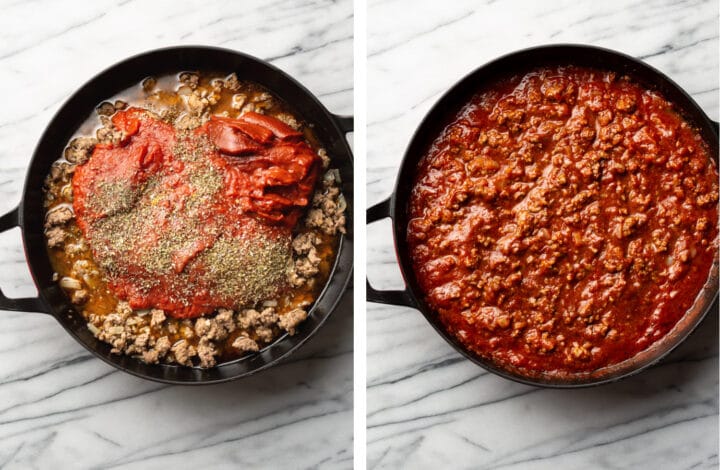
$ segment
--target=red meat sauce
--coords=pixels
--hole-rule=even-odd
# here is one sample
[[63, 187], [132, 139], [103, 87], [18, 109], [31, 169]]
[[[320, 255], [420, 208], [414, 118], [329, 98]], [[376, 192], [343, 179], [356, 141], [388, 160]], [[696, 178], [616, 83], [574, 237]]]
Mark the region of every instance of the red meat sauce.
[[192, 131], [180, 131], [138, 107], [115, 113], [112, 119], [114, 126], [125, 133], [119, 145], [97, 145], [88, 161], [78, 167], [73, 177], [73, 205], [78, 225], [89, 244], [95, 260], [106, 271], [109, 286], [119, 299], [128, 301], [133, 309], [162, 308], [170, 316], [181, 318], [197, 317], [221, 307], [232, 308], [270, 298], [287, 287], [285, 282], [292, 232], [311, 197], [321, 164], [319, 158], [299, 133], [275, 118], [249, 112], [237, 119], [213, 116], [206, 124]]
[[610, 72], [574, 67], [554, 67], [500, 80], [475, 95], [434, 140], [418, 167], [409, 204], [408, 242], [414, 270], [427, 301], [450, 333], [473, 352], [502, 366], [532, 376], [569, 376], [593, 371], [629, 358], [665, 336], [689, 309], [708, 277], [717, 249], [718, 170], [700, 134], [659, 94]]

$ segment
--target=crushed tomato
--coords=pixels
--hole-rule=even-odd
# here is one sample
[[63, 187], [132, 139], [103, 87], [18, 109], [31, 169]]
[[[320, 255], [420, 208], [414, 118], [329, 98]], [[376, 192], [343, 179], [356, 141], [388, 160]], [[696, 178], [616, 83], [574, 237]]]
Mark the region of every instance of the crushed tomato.
[[[284, 287], [286, 267], [281, 265], [288, 254], [292, 231], [310, 200], [321, 164], [320, 160], [301, 134], [277, 119], [254, 113], [247, 113], [237, 119], [214, 117], [193, 131], [181, 131], [139, 108], [131, 108], [113, 115], [113, 124], [125, 134], [119, 145], [97, 145], [88, 161], [78, 167], [73, 177], [73, 205], [78, 225], [91, 246], [94, 258], [107, 272], [110, 289], [121, 299], [127, 300], [133, 309], [162, 308], [170, 317], [196, 317], [222, 307], [231, 308], [249, 300], [243, 296], [259, 295], [255, 302], [269, 298]], [[248, 276], [246, 289], [231, 290], [218, 273], [228, 276]], [[212, 266], [208, 259], [218, 263], [241, 263], [248, 266]], [[143, 233], [125, 233], [139, 228]], [[224, 260], [224, 253], [236, 259]]]

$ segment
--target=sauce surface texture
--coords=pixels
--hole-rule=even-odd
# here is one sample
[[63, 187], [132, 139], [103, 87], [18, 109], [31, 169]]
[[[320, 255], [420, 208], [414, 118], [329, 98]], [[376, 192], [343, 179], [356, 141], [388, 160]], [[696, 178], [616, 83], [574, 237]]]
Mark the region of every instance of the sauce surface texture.
[[173, 317], [195, 317], [222, 307], [236, 308], [259, 299], [272, 297], [287, 287], [287, 269], [291, 259], [292, 230], [311, 198], [321, 161], [299, 133], [275, 118], [250, 112], [237, 119], [212, 116], [202, 127], [181, 133], [171, 125], [138, 108], [131, 108], [113, 115], [113, 124], [125, 134], [119, 145], [97, 145], [87, 163], [78, 167], [73, 177], [74, 207], [78, 225], [91, 246], [94, 258], [107, 274], [109, 286], [120, 299], [127, 300], [132, 308], [160, 308]]
[[473, 352], [500, 365], [533, 376], [566, 376], [591, 371], [626, 360], [667, 334], [690, 307], [706, 280], [717, 252], [718, 170], [698, 132], [692, 128], [662, 96], [614, 73], [575, 67], [554, 67], [502, 79], [474, 96], [434, 141], [418, 167], [409, 204], [408, 240], [413, 267], [427, 301], [449, 332]]

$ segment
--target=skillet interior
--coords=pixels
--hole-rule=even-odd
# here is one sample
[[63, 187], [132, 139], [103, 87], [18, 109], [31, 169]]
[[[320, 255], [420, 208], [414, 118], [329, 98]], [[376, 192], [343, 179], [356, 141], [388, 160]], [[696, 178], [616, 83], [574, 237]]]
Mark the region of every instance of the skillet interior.
[[636, 373], [658, 361], [683, 341], [702, 320], [716, 298], [718, 290], [718, 258], [713, 264], [709, 278], [692, 307], [674, 329], [648, 349], [621, 363], [586, 374], [579, 374], [567, 380], [548, 377], [529, 377], [515, 371], [499, 368], [489, 361], [469, 352], [453, 337], [446, 333], [441, 323], [425, 302], [412, 268], [406, 236], [408, 201], [418, 161], [449, 120], [467, 101], [472, 95], [497, 78], [543, 66], [570, 64], [614, 71], [628, 75], [645, 87], [659, 91], [680, 110], [686, 119], [698, 129], [717, 161], [718, 149], [718, 137], [717, 124], [712, 123], [691, 97], [662, 73], [631, 57], [609, 50], [583, 45], [553, 45], [523, 50], [504, 56], [477, 69], [453, 86], [431, 109], [420, 124], [410, 142], [403, 159], [390, 206], [397, 257], [411, 298], [438, 333], [457, 350], [474, 362], [506, 378], [528, 384], [560, 388], [593, 385], [609, 382]]
[[[323, 324], [339, 300], [349, 281], [352, 270], [352, 244], [353, 160], [344, 133], [351, 129], [351, 121], [333, 115], [304, 87], [280, 70], [260, 60], [231, 50], [198, 46], [160, 49], [132, 57], [105, 70], [85, 84], [63, 105], [47, 127], [36, 148], [29, 167], [19, 211], [19, 224], [22, 230], [26, 258], [46, 311], [54, 315], [64, 328], [91, 352], [105, 361], [125, 371], [144, 378], [168, 383], [203, 384], [227, 381], [254, 373], [272, 365], [299, 347]], [[348, 203], [347, 234], [341, 238], [335, 263], [328, 282], [295, 336], [284, 335], [258, 353], [208, 369], [203, 369], [161, 364], [149, 365], [131, 357], [111, 354], [109, 345], [96, 339], [86, 327], [86, 321], [73, 307], [52, 277], [53, 272], [47, 255], [43, 230], [44, 215], [42, 185], [51, 165], [61, 154], [68, 141], [80, 125], [100, 102], [138, 83], [147, 76], [176, 73], [185, 70], [201, 70], [237, 72], [238, 78], [257, 82], [290, 105], [302, 119], [314, 126], [314, 132], [333, 159], [333, 165], [339, 169], [343, 181], [342, 190]]]

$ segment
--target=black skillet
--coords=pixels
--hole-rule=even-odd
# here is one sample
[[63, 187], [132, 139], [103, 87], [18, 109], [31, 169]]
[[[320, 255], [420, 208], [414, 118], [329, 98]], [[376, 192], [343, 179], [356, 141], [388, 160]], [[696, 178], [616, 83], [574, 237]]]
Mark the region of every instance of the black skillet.
[[[319, 329], [335, 307], [345, 291], [351, 276], [353, 263], [352, 232], [353, 157], [344, 135], [353, 130], [353, 118], [331, 114], [313, 94], [284, 72], [261, 60], [232, 50], [198, 46], [189, 46], [155, 50], [129, 58], [107, 69], [82, 86], [60, 109], [50, 122], [37, 145], [29, 166], [21, 201], [18, 207], [0, 217], [0, 233], [16, 226], [21, 228], [26, 258], [39, 294], [37, 298], [10, 299], [0, 292], [0, 310], [50, 313], [81, 344], [97, 357], [121, 370], [146, 379], [173, 384], [208, 384], [228, 381], [249, 375], [272, 366], [295, 351]], [[331, 157], [333, 167], [338, 168], [343, 182], [342, 191], [348, 203], [347, 235], [341, 238], [338, 252], [329, 280], [295, 335], [281, 337], [258, 353], [208, 369], [168, 365], [149, 365], [129, 356], [111, 354], [109, 345], [96, 339], [87, 328], [85, 321], [69, 302], [67, 296], [52, 279], [53, 273], [46, 250], [44, 233], [43, 182], [53, 162], [60, 157], [68, 141], [87, 118], [101, 102], [137, 84], [145, 77], [172, 74], [189, 70], [235, 72], [241, 80], [249, 80], [260, 84], [287, 103], [306, 122], [312, 125], [316, 135]]]
[[572, 388], [612, 382], [639, 372], [660, 360], [685, 340], [713, 307], [717, 311], [718, 279], [718, 261], [716, 257], [707, 281], [694, 304], [673, 330], [650, 348], [619, 364], [568, 379], [557, 379], [549, 377], [528, 377], [517, 372], [504, 369], [464, 348], [455, 338], [446, 332], [438, 318], [428, 306], [416, 279], [409, 256], [406, 237], [407, 217], [407, 206], [416, 167], [420, 158], [448, 121], [467, 101], [471, 96], [495, 79], [539, 67], [561, 64], [585, 66], [609, 70], [628, 75], [647, 88], [659, 91], [680, 110], [684, 117], [699, 130], [717, 163], [718, 149], [718, 124], [711, 121], [693, 99], [675, 83], [659, 71], [632, 57], [610, 50], [584, 45], [549, 45], [518, 51], [499, 58], [477, 69], [462, 79], [443, 95], [426, 115], [413, 136], [403, 158], [394, 190], [389, 198], [367, 210], [367, 223], [391, 217], [396, 254], [407, 288], [396, 291], [377, 291], [367, 282], [367, 300], [372, 302], [411, 307], [420, 310], [431, 325], [453, 348], [478, 365], [500, 376], [530, 385], [559, 388]]

